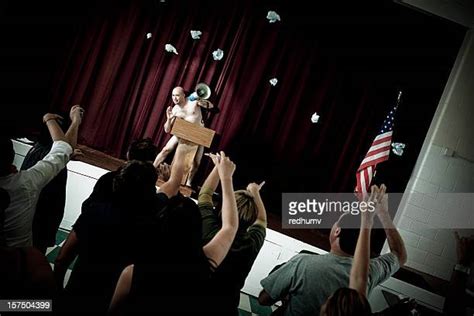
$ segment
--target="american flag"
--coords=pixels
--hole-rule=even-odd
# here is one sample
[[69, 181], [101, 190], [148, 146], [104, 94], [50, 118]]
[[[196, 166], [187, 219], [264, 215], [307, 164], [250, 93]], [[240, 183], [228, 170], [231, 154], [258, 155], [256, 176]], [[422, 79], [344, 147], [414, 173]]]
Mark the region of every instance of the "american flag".
[[396, 104], [387, 115], [379, 132], [372, 143], [366, 155], [358, 169], [356, 175], [357, 182], [355, 191], [364, 195], [368, 192], [370, 192], [370, 186], [372, 179], [375, 174], [377, 164], [382, 162], [388, 160], [390, 152], [392, 139], [394, 120], [394, 116], [399, 104], [402, 92], [400, 90]]

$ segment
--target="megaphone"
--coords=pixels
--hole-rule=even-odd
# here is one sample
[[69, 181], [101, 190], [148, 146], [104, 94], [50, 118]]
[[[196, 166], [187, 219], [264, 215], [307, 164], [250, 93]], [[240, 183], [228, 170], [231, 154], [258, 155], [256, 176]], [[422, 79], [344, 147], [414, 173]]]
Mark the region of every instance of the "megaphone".
[[188, 96], [190, 101], [195, 101], [199, 99], [207, 99], [209, 98], [211, 94], [211, 90], [209, 86], [207, 84], [203, 83], [200, 83], [196, 85], [195, 92]]

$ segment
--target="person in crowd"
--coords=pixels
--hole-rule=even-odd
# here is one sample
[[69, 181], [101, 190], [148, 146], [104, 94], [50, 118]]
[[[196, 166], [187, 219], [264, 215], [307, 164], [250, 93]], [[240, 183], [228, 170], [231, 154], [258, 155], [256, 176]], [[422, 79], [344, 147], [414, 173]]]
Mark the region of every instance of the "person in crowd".
[[99, 314], [104, 314], [107, 310], [116, 282], [123, 268], [134, 262], [134, 252], [140, 232], [135, 229], [135, 224], [139, 218], [151, 218], [155, 206], [157, 177], [155, 167], [150, 163], [133, 160], [127, 163], [113, 178], [113, 189], [111, 198], [102, 200], [97, 199], [83, 204], [82, 212], [74, 224], [71, 233], [56, 259], [55, 270], [57, 285], [61, 290], [65, 271], [77, 253], [77, 259], [64, 292], [60, 310], [69, 313], [83, 313], [87, 311], [92, 311]]
[[[78, 254], [78, 242], [75, 230], [72, 229], [59, 253], [55, 260], [55, 267], [54, 271], [58, 287], [62, 288], [66, 271]], [[83, 208], [87, 210], [89, 205], [98, 202], [111, 201], [113, 194], [113, 183], [114, 177], [120, 173], [120, 168], [117, 170], [108, 172], [99, 178], [96, 183], [91, 194], [83, 203]], [[130, 145], [127, 152], [127, 160], [130, 161], [134, 160], [146, 162], [152, 162], [156, 154], [157, 148], [149, 138], [133, 141]]]
[[[33, 239], [33, 246], [43, 253], [46, 253], [46, 249], [55, 245], [55, 239], [57, 231], [64, 215], [64, 210], [66, 199], [67, 167], [64, 167], [41, 191], [36, 206], [36, 210], [34, 216], [32, 229]], [[38, 138], [36, 142], [26, 155], [21, 166], [20, 170], [26, 170], [34, 166], [37, 162], [41, 160], [50, 152], [53, 142], [46, 125], [41, 130]], [[71, 135], [71, 133], [77, 133], [77, 129], [73, 128], [66, 129], [64, 121], [58, 119], [58, 123], [65, 133], [66, 138], [73, 142], [71, 145], [74, 149], [77, 144], [77, 135]], [[75, 149], [70, 158], [73, 159], [78, 149]]]
[[[178, 178], [178, 173], [184, 173], [183, 159], [185, 152], [177, 149], [177, 159], [169, 179], [162, 184], [157, 194], [156, 189], [157, 171], [151, 163], [156, 148], [149, 139], [131, 143], [127, 158], [138, 158], [143, 160], [132, 160], [119, 170], [106, 174], [98, 181], [91, 196], [83, 203], [81, 213], [58, 255], [55, 261], [54, 269], [57, 286], [62, 290], [66, 271], [76, 257], [78, 257], [64, 291], [60, 309], [65, 312], [87, 312], [82, 308], [91, 309], [100, 314], [104, 314], [107, 310], [119, 275], [126, 266], [146, 256], [149, 251], [147, 247], [150, 239], [154, 237], [154, 217], [168, 203], [168, 199], [178, 194], [181, 178]], [[88, 299], [88, 306], [81, 305], [82, 299]]]
[[[238, 315], [238, 307], [240, 299], [240, 291], [264, 242], [267, 222], [266, 211], [260, 194], [260, 190], [263, 184], [250, 183], [245, 190], [239, 190], [235, 192], [235, 196], [239, 217], [239, 224], [237, 233], [229, 252], [222, 263], [216, 270], [213, 276], [213, 281], [210, 287], [213, 296], [212, 303], [213, 309], [220, 312], [223, 315]], [[218, 213], [216, 212], [212, 197], [219, 183], [219, 177], [216, 165], [205, 181], [199, 193], [198, 204], [202, 219], [203, 225], [203, 242], [207, 243], [218, 233], [221, 226], [221, 221]]]
[[[142, 139], [136, 140], [130, 144], [126, 155], [127, 161], [135, 160], [152, 163], [156, 155], [157, 147], [155, 146], [150, 138], [146, 138]], [[110, 199], [113, 189], [112, 189], [114, 177], [119, 173], [120, 169], [108, 172], [100, 177], [97, 181], [90, 196], [86, 199], [85, 203], [89, 203], [91, 200], [96, 199], [102, 200], [105, 199]]]
[[[344, 287], [337, 290], [326, 301], [321, 308], [320, 313], [321, 316], [366, 316], [371, 315], [371, 308], [366, 296], [369, 271], [370, 253], [370, 242], [371, 232], [373, 225], [373, 218], [376, 211], [361, 210], [361, 223], [357, 242], [349, 279], [349, 287]], [[369, 203], [380, 203], [385, 194], [384, 187], [379, 190], [377, 186], [372, 185], [370, 196], [363, 200]]]
[[230, 248], [238, 228], [238, 218], [237, 207], [234, 195], [232, 176], [236, 165], [222, 152], [218, 155], [212, 155], [211, 158], [216, 166], [222, 188], [223, 201], [222, 206], [222, 226], [217, 234], [207, 243], [203, 246], [202, 239], [202, 221], [198, 206], [191, 199], [180, 196], [172, 197], [165, 208], [158, 214], [156, 242], [153, 252], [158, 253], [159, 257], [151, 255], [148, 261], [139, 262], [124, 269], [117, 284], [110, 308], [110, 313], [115, 314], [160, 311], [173, 309], [182, 314], [200, 314], [209, 311], [209, 284], [212, 274], [222, 262]]
[[[56, 294], [56, 290], [51, 267], [43, 254], [33, 247], [6, 247], [4, 240], [0, 235], [0, 297], [4, 299], [53, 299]], [[6, 190], [0, 188], [0, 226], [4, 223], [1, 215], [6, 210], [10, 203], [10, 198]]]
[[13, 164], [14, 157], [15, 153], [11, 139], [2, 137], [0, 140], [0, 149], [2, 153], [0, 157], [0, 187], [6, 190], [10, 197], [10, 205], [5, 211], [5, 215], [3, 227], [3, 233], [5, 237], [6, 245], [10, 247], [25, 247], [33, 245], [32, 225], [37, 201], [41, 191], [65, 166], [68, 161], [77, 141], [78, 128], [82, 121], [83, 109], [78, 105], [71, 107], [70, 116], [72, 122], [69, 128], [67, 135], [65, 135], [56, 121], [62, 119], [59, 115], [49, 113], [43, 116], [43, 121], [47, 126], [53, 142], [50, 152], [41, 160], [29, 169], [18, 172]]
[[[300, 254], [295, 256], [261, 281], [263, 289], [259, 296], [259, 303], [263, 305], [271, 305], [278, 301], [283, 300], [282, 310], [284, 315], [298, 315], [319, 314], [321, 306], [326, 302], [327, 298], [340, 288], [347, 287], [349, 283], [351, 268], [358, 234], [358, 230], [346, 228], [350, 225], [354, 227], [351, 217], [344, 213], [333, 226], [330, 233], [329, 238], [331, 248], [329, 253], [324, 255]], [[391, 219], [388, 209], [388, 198], [384, 198], [377, 206], [376, 213], [384, 228], [390, 249], [389, 253], [380, 256], [371, 260], [368, 287], [368, 295], [373, 288], [393, 275], [407, 260], [406, 250], [402, 239]], [[381, 186], [385, 192], [385, 185]]]
[[41, 190], [65, 165], [73, 149], [70, 144], [75, 145], [77, 137], [77, 131], [82, 119], [83, 109], [78, 106], [73, 106], [70, 112], [72, 123], [65, 136], [57, 122], [61, 117], [55, 114], [46, 114], [42, 119], [47, 126], [54, 143], [50, 151], [45, 157], [30, 168], [19, 173], [12, 164], [14, 155], [13, 145], [10, 139], [0, 139], [0, 147], [5, 155], [0, 158], [1, 181], [2, 187], [0, 191], [0, 259], [0, 297], [7, 299], [55, 299], [57, 292], [51, 267], [43, 253], [31, 246], [31, 224], [34, 214], [36, 201]]

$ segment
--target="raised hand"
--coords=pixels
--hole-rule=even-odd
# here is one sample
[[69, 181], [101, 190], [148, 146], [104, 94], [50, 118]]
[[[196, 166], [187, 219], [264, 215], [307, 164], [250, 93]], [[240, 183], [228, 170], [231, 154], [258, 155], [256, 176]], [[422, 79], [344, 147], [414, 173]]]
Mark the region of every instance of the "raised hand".
[[169, 105], [166, 111], [167, 119], [170, 120], [173, 118], [174, 118], [174, 116], [172, 112], [172, 107], [170, 106]]
[[204, 153], [204, 156], [208, 156], [214, 163], [215, 165], [215, 160], [213, 159], [217, 159], [217, 154], [211, 153]]
[[259, 192], [265, 183], [265, 181], [264, 181], [259, 184], [253, 183], [248, 184], [247, 188], [246, 188], [249, 193], [251, 193], [252, 196], [254, 196], [259, 193]]
[[[362, 221], [366, 223], [367, 224], [372, 225], [373, 223], [373, 219], [376, 213], [376, 210], [379, 203], [379, 200], [383, 195], [385, 191], [382, 192], [382, 189], [379, 189], [376, 185], [372, 185], [371, 187], [371, 191], [369, 195], [367, 195], [363, 202], [367, 203], [365, 207], [361, 207]], [[375, 207], [375, 209], [372, 208]]]
[[76, 123], [81, 124], [84, 111], [84, 109], [79, 105], [73, 105], [70, 111], [70, 117], [71, 121]]
[[228, 158], [222, 150], [219, 154], [209, 154], [209, 155], [214, 163], [216, 165], [219, 176], [221, 180], [226, 179], [231, 179], [236, 167], [234, 163]]
[[376, 211], [379, 215], [383, 213], [384, 214], [388, 214], [388, 195], [386, 192], [386, 187], [383, 183], [380, 187], [380, 189], [376, 197], [377, 205]]

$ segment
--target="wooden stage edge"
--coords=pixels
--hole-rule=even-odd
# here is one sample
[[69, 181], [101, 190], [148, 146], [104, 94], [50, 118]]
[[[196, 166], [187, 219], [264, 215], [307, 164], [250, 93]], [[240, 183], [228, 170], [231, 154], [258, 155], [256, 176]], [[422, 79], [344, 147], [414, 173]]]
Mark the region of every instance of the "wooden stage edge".
[[[116, 158], [105, 153], [94, 149], [87, 146], [78, 144], [76, 148], [81, 150], [83, 154], [82, 156], [78, 156], [75, 160], [83, 162], [100, 168], [112, 171], [116, 170], [120, 167], [124, 165], [127, 161], [120, 159]], [[180, 192], [185, 196], [190, 196], [195, 192], [192, 188], [182, 185], [180, 188]], [[155, 185], [160, 186], [163, 182], [160, 178]]]

